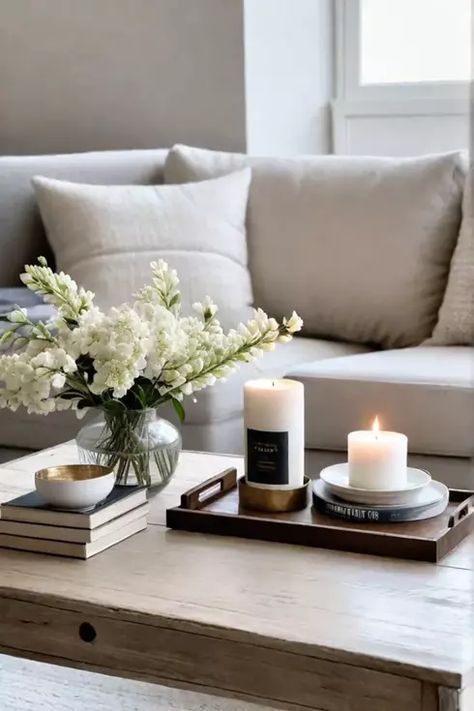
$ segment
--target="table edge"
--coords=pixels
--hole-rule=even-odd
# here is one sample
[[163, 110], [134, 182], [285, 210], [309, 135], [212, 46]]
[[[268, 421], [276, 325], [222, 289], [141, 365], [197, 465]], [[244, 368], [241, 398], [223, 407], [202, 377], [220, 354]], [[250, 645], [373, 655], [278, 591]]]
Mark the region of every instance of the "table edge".
[[393, 658], [360, 653], [345, 649], [279, 638], [239, 629], [195, 621], [191, 619], [152, 614], [148, 612], [80, 600], [71, 595], [61, 596], [33, 592], [0, 585], [0, 605], [9, 601], [32, 603], [44, 607], [88, 614], [98, 617], [110, 618], [119, 616], [121, 621], [180, 632], [195, 634], [242, 644], [248, 644], [262, 648], [286, 652], [300, 656], [368, 669], [385, 673], [458, 689], [464, 688], [473, 679], [474, 667], [465, 669], [447, 668], [434, 668], [419, 664], [400, 661]]

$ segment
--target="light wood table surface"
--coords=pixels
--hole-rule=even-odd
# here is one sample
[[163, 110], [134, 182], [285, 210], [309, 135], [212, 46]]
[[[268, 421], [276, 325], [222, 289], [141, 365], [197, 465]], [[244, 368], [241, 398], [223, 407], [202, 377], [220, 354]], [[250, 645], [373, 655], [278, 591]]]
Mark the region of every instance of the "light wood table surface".
[[[465, 541], [438, 565], [394, 560], [285, 545], [172, 531], [165, 528], [165, 509], [178, 503], [181, 492], [232, 465], [242, 470], [241, 458], [183, 452], [178, 471], [168, 488], [153, 499], [149, 529], [86, 562], [0, 549], [0, 653], [242, 699], [289, 710], [356, 711], [474, 711], [474, 537]], [[77, 461], [75, 445], [71, 443], [0, 466], [0, 500], [8, 500], [33, 488], [33, 471], [46, 466]], [[93, 626], [97, 636], [91, 644], [81, 640], [78, 629], [84, 621]]]

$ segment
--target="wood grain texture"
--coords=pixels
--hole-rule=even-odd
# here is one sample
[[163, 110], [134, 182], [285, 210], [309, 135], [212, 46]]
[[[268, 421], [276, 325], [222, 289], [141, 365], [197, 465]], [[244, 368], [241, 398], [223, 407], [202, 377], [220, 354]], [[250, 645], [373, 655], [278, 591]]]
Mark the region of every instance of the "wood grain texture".
[[439, 711], [439, 701], [438, 686], [424, 682], [422, 686], [421, 703], [421, 711]]
[[[421, 683], [415, 680], [347, 665], [324, 661], [240, 642], [219, 639], [196, 631], [192, 634], [180, 630], [148, 625], [141, 616], [136, 616], [136, 621], [124, 621], [118, 618], [116, 610], [104, 610], [99, 616], [89, 605], [82, 605], [73, 611], [18, 601], [10, 601], [2, 606], [2, 624], [0, 628], [0, 648], [7, 649], [12, 639], [14, 649], [31, 650], [50, 657], [51, 662], [57, 657], [117, 674], [141, 675], [165, 684], [187, 683], [194, 684], [204, 690], [219, 687], [230, 694], [245, 695], [260, 699], [271, 699], [282, 704], [339, 711], [341, 707], [351, 711], [361, 711], [372, 706], [387, 711], [397, 711], [399, 704], [416, 707], [420, 705]], [[84, 622], [93, 627], [97, 635], [92, 643], [82, 641], [79, 631]]]
[[441, 566], [456, 568], [462, 568], [468, 570], [474, 570], [474, 536], [471, 536], [459, 544], [457, 548], [448, 554], [440, 563]]
[[[184, 453], [176, 476], [167, 489], [153, 500], [150, 529], [86, 562], [0, 550], [0, 620], [14, 601], [23, 601], [31, 609], [55, 607], [77, 623], [77, 614], [101, 621], [121, 639], [119, 666], [124, 664], [126, 644], [134, 639], [126, 625], [143, 625], [150, 640], [158, 633], [169, 641], [174, 668], [182, 669], [182, 678], [191, 676], [180, 635], [194, 640], [192, 651], [194, 681], [202, 675], [211, 688], [214, 681], [203, 651], [210, 655], [210, 642], [222, 651], [218, 658], [233, 689], [243, 688], [235, 655], [237, 649], [251, 649], [254, 660], [266, 655], [273, 659], [292, 659], [295, 680], [305, 679], [298, 702], [317, 709], [318, 698], [308, 702], [307, 689], [331, 689], [339, 668], [345, 671], [343, 693], [348, 697], [351, 681], [349, 666], [373, 679], [396, 678], [407, 698], [412, 695], [414, 711], [429, 699], [419, 681], [461, 689], [474, 665], [474, 541], [465, 541], [438, 566], [299, 547], [168, 531], [163, 527], [165, 509], [178, 504], [182, 492], [231, 465], [242, 471], [242, 460], [232, 457]], [[0, 497], [4, 500], [32, 488], [33, 472], [43, 466], [76, 461], [75, 447], [69, 445], [16, 461], [0, 471]], [[34, 625], [26, 625], [20, 640], [24, 652], [39, 648]], [[74, 634], [71, 664], [81, 662], [74, 624], [69, 628], [60, 613], [62, 634]], [[166, 661], [158, 657], [159, 668], [150, 669], [150, 677], [162, 675]], [[115, 645], [105, 645], [104, 655], [112, 654]], [[153, 661], [155, 650], [142, 653]], [[328, 670], [324, 683], [318, 670]], [[256, 691], [263, 680], [253, 679]], [[377, 711], [391, 707], [374, 705]], [[117, 630], [112, 623], [125, 626]]]
[[[467, 491], [451, 490], [449, 503], [444, 513], [439, 516], [416, 522], [387, 523], [374, 525], [330, 517], [305, 504], [284, 513], [267, 510], [253, 510], [252, 499], [261, 490], [245, 485], [243, 477], [232, 486], [227, 469], [219, 482], [219, 477], [214, 477], [182, 496], [180, 506], [168, 509], [166, 523], [170, 528], [192, 532], [220, 534], [273, 542], [290, 543], [322, 548], [429, 562], [438, 562], [474, 531], [474, 495]], [[200, 504], [200, 494], [210, 487], [219, 491], [213, 496]], [[304, 491], [303, 503], [307, 498], [308, 491]], [[299, 491], [293, 495], [301, 496]]]
[[276, 707], [260, 706], [240, 700], [222, 699], [205, 694], [170, 688], [143, 682], [117, 678], [75, 669], [67, 669], [52, 665], [0, 655], [1, 711], [95, 711], [258, 711], [275, 711]]
[[[268, 709], [272, 711], [328, 711], [315, 706], [310, 709], [306, 706], [275, 702], [270, 706], [259, 699], [251, 697], [247, 693], [243, 696], [225, 691], [220, 688], [209, 689], [209, 693], [205, 692], [201, 686], [197, 689], [195, 685], [178, 681], [169, 687], [162, 685], [162, 689], [173, 688], [191, 692], [196, 697], [211, 698], [216, 701], [222, 699], [235, 701], [242, 704], [245, 711]], [[71, 669], [83, 671], [88, 675], [116, 677], [109, 669], [106, 674], [99, 668], [95, 668], [94, 665], [77, 663], [72, 667], [65, 660], [56, 658], [51, 662], [43, 655], [32, 653], [21, 653], [14, 657], [20, 661], [35, 661], [46, 667], [57, 666], [66, 671]], [[142, 681], [148, 684], [161, 686], [155, 681], [150, 681], [146, 674], [131, 675], [126, 670], [117, 675], [123, 680], [134, 681]], [[0, 659], [9, 653], [0, 648]], [[116, 710], [115, 706], [111, 705], [106, 711]], [[206, 705], [199, 711], [206, 711]], [[222, 707], [225, 711], [225, 703]]]

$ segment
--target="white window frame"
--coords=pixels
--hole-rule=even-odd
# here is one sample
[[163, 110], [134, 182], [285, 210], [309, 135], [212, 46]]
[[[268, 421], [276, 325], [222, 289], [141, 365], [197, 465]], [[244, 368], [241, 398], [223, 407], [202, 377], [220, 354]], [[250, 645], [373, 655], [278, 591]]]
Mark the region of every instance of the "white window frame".
[[381, 118], [400, 116], [409, 117], [432, 116], [466, 116], [469, 112], [470, 82], [457, 81], [443, 82], [419, 82], [394, 84], [361, 84], [359, 80], [360, 74], [360, 0], [336, 0], [335, 32], [336, 62], [336, 97], [332, 104], [333, 130], [333, 147], [335, 153], [351, 152], [350, 140], [348, 136], [348, 124], [351, 120], [363, 117]]
[[419, 101], [425, 99], [430, 100], [461, 101], [465, 102], [469, 97], [469, 81], [428, 81], [408, 83], [372, 84], [364, 85], [359, 83], [360, 71], [360, 0], [337, 0], [336, 11], [337, 80], [337, 97], [349, 100], [372, 100], [379, 101], [383, 100], [402, 101], [413, 99]]

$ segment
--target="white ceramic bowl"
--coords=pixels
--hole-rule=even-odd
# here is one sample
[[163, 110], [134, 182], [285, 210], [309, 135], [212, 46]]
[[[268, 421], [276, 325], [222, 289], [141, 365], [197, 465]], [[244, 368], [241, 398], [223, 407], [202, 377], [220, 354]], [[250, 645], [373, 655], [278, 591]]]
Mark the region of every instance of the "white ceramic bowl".
[[90, 508], [106, 498], [113, 488], [115, 481], [115, 473], [111, 468], [98, 465], [87, 465], [75, 464], [45, 468], [35, 473], [35, 486], [38, 493], [45, 502], [57, 508], [78, 510]]

